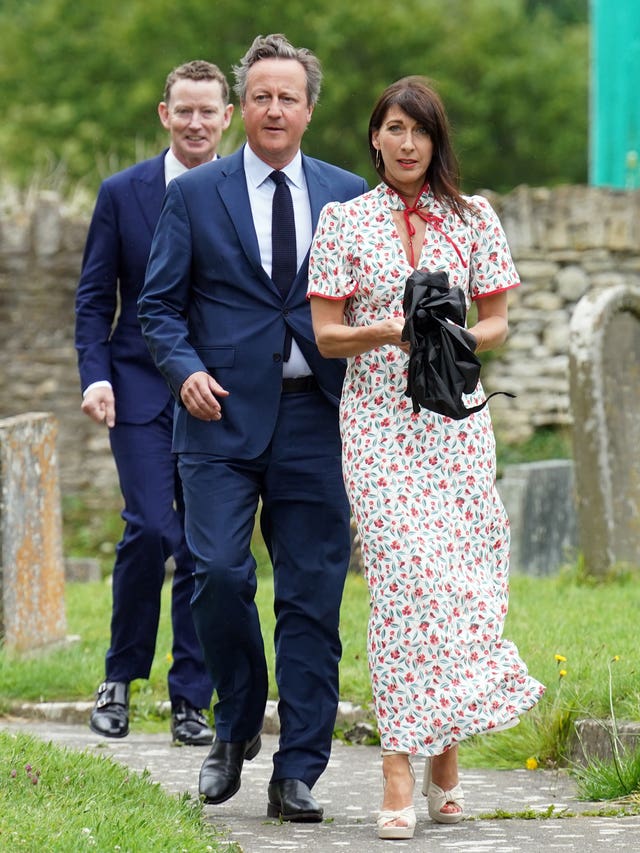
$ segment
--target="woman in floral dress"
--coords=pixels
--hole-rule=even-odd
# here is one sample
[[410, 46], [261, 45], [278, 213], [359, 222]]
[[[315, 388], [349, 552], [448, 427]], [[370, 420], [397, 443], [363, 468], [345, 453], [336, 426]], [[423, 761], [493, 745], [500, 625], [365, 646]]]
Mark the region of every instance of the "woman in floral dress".
[[[432, 819], [452, 824], [463, 817], [463, 796], [458, 777], [457, 743], [470, 736], [510, 726], [539, 700], [544, 688], [530, 676], [514, 645], [501, 637], [508, 604], [509, 525], [495, 485], [495, 443], [488, 407], [459, 421], [423, 409], [415, 415], [407, 395], [408, 344], [402, 341], [404, 284], [413, 270], [447, 271], [450, 285], [463, 287], [468, 302], [477, 301], [477, 323], [469, 329], [481, 352], [501, 344], [507, 336], [507, 290], [520, 284], [499, 220], [485, 198], [461, 196], [446, 115], [439, 97], [424, 78], [409, 76], [391, 85], [379, 98], [368, 126], [371, 156], [382, 183], [359, 198], [323, 208], [311, 248], [309, 294], [317, 343], [324, 356], [349, 358], [341, 405], [344, 479], [360, 538], [371, 603], [368, 639], [369, 665], [383, 757], [384, 795], [377, 831], [381, 838], [411, 838], [415, 828], [411, 755], [426, 756], [424, 790]], [[481, 384], [463, 399], [468, 407], [485, 399]]]

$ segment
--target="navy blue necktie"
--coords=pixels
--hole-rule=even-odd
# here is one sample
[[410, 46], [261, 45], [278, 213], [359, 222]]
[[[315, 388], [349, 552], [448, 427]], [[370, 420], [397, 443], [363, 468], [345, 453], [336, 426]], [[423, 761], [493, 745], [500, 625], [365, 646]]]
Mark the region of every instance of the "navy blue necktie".
[[[269, 175], [276, 185], [273, 197], [272, 212], [272, 279], [285, 300], [297, 271], [297, 256], [294, 209], [290, 191], [284, 173], [276, 170]], [[288, 362], [291, 346], [291, 335], [287, 329], [283, 355], [284, 360]]]

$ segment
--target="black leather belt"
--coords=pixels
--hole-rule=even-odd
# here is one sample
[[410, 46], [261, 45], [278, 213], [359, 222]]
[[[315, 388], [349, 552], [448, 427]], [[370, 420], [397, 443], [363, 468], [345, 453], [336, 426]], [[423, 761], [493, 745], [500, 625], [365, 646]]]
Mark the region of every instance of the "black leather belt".
[[284, 378], [282, 381], [282, 393], [297, 393], [310, 392], [319, 388], [317, 381], [313, 375], [308, 375], [308, 376], [292, 378]]

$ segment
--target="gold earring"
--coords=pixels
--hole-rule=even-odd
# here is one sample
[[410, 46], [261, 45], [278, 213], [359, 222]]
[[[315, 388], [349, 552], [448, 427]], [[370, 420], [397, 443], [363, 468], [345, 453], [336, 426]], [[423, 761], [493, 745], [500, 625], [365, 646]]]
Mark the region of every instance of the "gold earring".
[[380, 149], [376, 149], [375, 164], [376, 169], [380, 169], [381, 159]]

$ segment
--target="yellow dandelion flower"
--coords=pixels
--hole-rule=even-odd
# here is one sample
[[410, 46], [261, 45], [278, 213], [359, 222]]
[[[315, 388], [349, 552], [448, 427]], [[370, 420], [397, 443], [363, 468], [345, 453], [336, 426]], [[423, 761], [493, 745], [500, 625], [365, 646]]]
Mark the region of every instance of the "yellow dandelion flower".
[[537, 759], [534, 757], [530, 757], [525, 761], [525, 766], [527, 770], [536, 770], [539, 765]]
[[172, 664], [173, 662], [173, 656], [171, 652], [167, 653], [165, 658], [167, 663]]
[[554, 659], [555, 657], [556, 662], [559, 663], [566, 662], [567, 658], [563, 655], [559, 654], [555, 654]]
[[560, 678], [564, 678], [567, 674], [567, 670], [565, 669], [561, 669], [558, 674]]
[[620, 656], [619, 655], [615, 655], [612, 659], [612, 662], [616, 662], [620, 660]]

